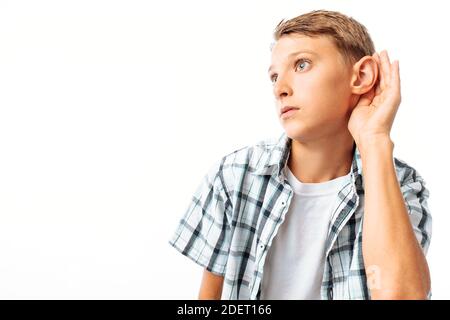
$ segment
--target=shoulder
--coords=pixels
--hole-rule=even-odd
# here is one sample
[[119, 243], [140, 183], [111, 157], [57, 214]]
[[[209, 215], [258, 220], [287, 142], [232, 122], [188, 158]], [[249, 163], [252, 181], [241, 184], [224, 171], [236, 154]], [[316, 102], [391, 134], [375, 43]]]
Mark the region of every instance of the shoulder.
[[429, 191], [425, 180], [416, 168], [406, 161], [396, 157], [394, 157], [394, 161], [397, 177], [401, 190], [404, 195], [408, 196], [414, 195], [420, 198], [429, 198]]
[[416, 168], [415, 168], [409, 163], [404, 160], [397, 157], [394, 157], [394, 163], [399, 183], [402, 185], [412, 182], [416, 181], [423, 182], [423, 179]]
[[225, 186], [232, 186], [236, 181], [249, 173], [256, 171], [262, 168], [271, 161], [275, 148], [277, 148], [279, 139], [275, 138], [267, 138], [265, 139], [261, 139], [250, 144], [237, 148], [232, 151], [225, 154], [214, 162], [210, 168], [208, 174], [211, 178], [213, 177], [221, 182]]
[[265, 165], [269, 160], [271, 156], [277, 145], [278, 140], [274, 138], [267, 138], [245, 146], [237, 149], [223, 156], [222, 160], [227, 167], [236, 169], [237, 168], [244, 168], [248, 170], [255, 169]]

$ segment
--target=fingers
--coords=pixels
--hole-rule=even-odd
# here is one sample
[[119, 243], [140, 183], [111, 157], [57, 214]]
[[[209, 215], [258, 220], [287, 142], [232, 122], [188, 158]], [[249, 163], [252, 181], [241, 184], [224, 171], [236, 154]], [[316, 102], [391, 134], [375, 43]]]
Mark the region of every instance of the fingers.
[[390, 71], [391, 67], [391, 65], [388, 54], [386, 50], [384, 50], [380, 52], [381, 70], [382, 75], [382, 79], [381, 90], [385, 89], [388, 85], [390, 81], [391, 77]]
[[391, 77], [391, 81], [392, 87], [396, 97], [397, 97], [399, 101], [400, 103], [401, 97], [401, 88], [400, 83], [399, 66], [399, 62], [400, 61], [396, 60], [392, 63]]
[[383, 90], [390, 86], [396, 86], [399, 81], [399, 69], [398, 60], [393, 61], [391, 65], [389, 56], [386, 50], [382, 50], [379, 55], [376, 51], [373, 55], [374, 58], [377, 62], [379, 69], [379, 81], [381, 90]]
[[379, 95], [381, 91], [380, 86], [381, 80], [381, 76], [380, 59], [378, 53], [375, 52], [373, 55], [373, 57], [377, 64], [378, 69], [377, 76], [377, 80], [375, 84], [375, 95]]
[[375, 91], [377, 96], [384, 96], [383, 100], [386, 101], [388, 100], [392, 102], [384, 105], [394, 105], [397, 109], [401, 100], [400, 87], [399, 62], [398, 60], [394, 60], [391, 64], [388, 54], [386, 50], [384, 50], [379, 53], [374, 53], [373, 56], [377, 63], [379, 68], [379, 84]]

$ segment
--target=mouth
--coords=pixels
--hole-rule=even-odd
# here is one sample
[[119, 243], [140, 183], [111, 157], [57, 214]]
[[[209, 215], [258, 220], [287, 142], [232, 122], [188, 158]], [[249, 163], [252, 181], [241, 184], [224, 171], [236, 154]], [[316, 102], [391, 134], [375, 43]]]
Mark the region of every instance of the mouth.
[[283, 119], [287, 118], [296, 113], [299, 109], [300, 108], [295, 107], [291, 107], [287, 106], [289, 107], [284, 107], [281, 109], [280, 116]]

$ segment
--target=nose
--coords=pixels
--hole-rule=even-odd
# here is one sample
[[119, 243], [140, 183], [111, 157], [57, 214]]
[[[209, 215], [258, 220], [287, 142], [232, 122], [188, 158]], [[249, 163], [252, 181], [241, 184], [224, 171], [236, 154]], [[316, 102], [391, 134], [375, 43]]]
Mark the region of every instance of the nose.
[[283, 76], [277, 75], [277, 77], [273, 87], [273, 92], [276, 99], [280, 99], [286, 96], [292, 95], [294, 93], [293, 92], [290, 79], [289, 80], [288, 76]]

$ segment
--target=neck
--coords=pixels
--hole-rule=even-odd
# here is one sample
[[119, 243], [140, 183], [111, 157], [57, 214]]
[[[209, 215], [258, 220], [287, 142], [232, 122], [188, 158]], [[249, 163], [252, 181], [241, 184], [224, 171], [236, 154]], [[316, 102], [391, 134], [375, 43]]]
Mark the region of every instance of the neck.
[[332, 137], [327, 136], [317, 140], [304, 142], [300, 140], [293, 138], [288, 163], [288, 167], [297, 179], [305, 183], [318, 183], [327, 181], [349, 174], [353, 158], [354, 148], [354, 140], [348, 131]]

